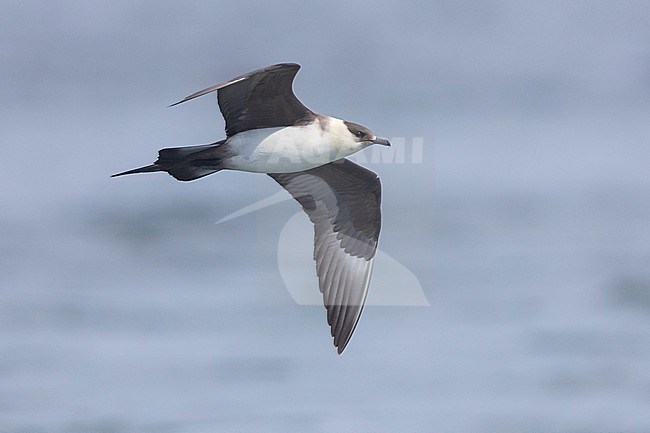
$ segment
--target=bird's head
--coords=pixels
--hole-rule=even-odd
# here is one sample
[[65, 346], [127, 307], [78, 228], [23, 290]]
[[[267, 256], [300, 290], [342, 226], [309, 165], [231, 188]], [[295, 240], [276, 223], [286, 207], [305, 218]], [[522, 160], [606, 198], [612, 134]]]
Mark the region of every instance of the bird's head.
[[385, 146], [390, 146], [390, 142], [386, 139], [378, 137], [371, 131], [367, 128], [361, 125], [352, 122], [344, 121], [344, 125], [346, 126], [348, 131], [348, 135], [347, 139], [352, 141], [362, 148], [366, 147], [373, 144], [377, 144]]
[[385, 146], [390, 146], [389, 141], [383, 138], [379, 138], [371, 131], [367, 128], [361, 125], [328, 116], [321, 119], [321, 128], [328, 136], [333, 153], [335, 151], [334, 159], [339, 159], [345, 157], [361, 150], [373, 144], [379, 144]]

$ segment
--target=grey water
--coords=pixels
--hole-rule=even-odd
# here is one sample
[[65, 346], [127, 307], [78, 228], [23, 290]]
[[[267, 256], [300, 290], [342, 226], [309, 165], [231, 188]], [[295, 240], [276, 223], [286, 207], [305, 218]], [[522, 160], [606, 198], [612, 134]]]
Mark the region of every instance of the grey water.
[[[370, 2], [284, 3], [233, 2], [2, 2], [0, 17], [0, 432], [116, 432], [196, 433], [226, 431], [650, 432], [650, 19], [649, 2]], [[365, 124], [382, 136], [404, 143], [404, 163], [389, 153], [363, 164], [380, 174], [383, 186], [383, 225], [380, 248], [416, 276], [430, 307], [368, 306], [345, 354], [335, 355], [322, 307], [297, 305], [284, 285], [276, 262], [281, 228], [300, 208], [291, 200], [218, 225], [220, 218], [279, 191], [267, 176], [224, 172], [187, 184], [162, 174], [109, 179], [110, 174], [154, 161], [158, 148], [207, 143], [223, 137], [223, 123], [212, 96], [170, 109], [166, 106], [203, 87], [264, 65], [284, 61], [302, 63], [294, 90], [311, 109]], [[376, 284], [401, 286], [400, 276], [385, 275]], [[411, 157], [417, 139], [423, 143], [422, 158]]]

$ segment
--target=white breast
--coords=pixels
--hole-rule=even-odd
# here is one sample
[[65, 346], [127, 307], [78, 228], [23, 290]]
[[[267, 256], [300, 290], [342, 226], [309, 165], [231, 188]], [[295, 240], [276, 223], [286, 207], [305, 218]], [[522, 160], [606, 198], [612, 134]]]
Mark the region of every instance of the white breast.
[[283, 173], [307, 170], [336, 160], [347, 156], [361, 149], [357, 143], [349, 142], [347, 130], [343, 133], [338, 125], [332, 123], [341, 121], [330, 117], [325, 128], [321, 128], [319, 119], [307, 125], [250, 130], [239, 133], [229, 138], [226, 144], [230, 157], [221, 162], [225, 168], [243, 171], [267, 173]]

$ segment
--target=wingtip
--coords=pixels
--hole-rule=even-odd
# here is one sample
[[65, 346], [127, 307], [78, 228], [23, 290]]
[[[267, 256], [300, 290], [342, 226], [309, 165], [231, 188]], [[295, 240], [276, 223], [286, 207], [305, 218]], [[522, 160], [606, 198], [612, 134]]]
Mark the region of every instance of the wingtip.
[[278, 63], [269, 67], [273, 68], [290, 67], [297, 67], [298, 69], [302, 67], [301, 66], [299, 63], [293, 62], [281, 62], [283, 63]]
[[349, 336], [347, 340], [342, 342], [340, 341], [335, 341], [334, 344], [337, 349], [338, 356], [339, 355], [341, 355], [346, 348], [350, 339], [350, 337]]

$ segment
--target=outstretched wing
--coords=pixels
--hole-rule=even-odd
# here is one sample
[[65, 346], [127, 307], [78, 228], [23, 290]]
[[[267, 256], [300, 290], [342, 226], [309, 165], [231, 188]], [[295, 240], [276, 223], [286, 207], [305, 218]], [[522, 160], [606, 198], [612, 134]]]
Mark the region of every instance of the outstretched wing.
[[366, 298], [381, 225], [381, 184], [376, 174], [346, 159], [342, 159], [307, 171], [292, 173], [268, 174], [297, 200], [314, 224], [315, 234], [314, 256], [320, 288], [323, 298], [332, 335], [339, 354], [343, 352], [359, 320]]
[[299, 64], [285, 63], [270, 66], [253, 71], [222, 83], [217, 84], [197, 92], [172, 105], [177, 105], [203, 95], [216, 91], [219, 106], [226, 123], [226, 133], [228, 137], [246, 130], [286, 126], [313, 121], [316, 115], [301, 103], [293, 92], [292, 87], [294, 78], [300, 68]]

